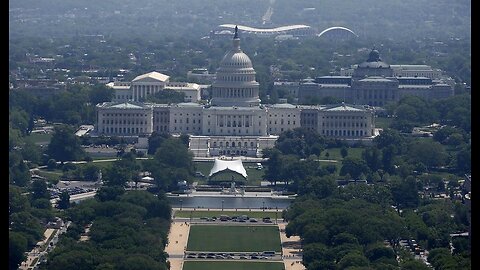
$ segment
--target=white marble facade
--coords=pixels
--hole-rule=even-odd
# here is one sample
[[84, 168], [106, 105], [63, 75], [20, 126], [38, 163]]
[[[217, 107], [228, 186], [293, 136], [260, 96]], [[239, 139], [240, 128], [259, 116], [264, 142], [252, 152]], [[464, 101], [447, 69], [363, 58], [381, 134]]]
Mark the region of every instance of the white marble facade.
[[259, 156], [264, 148], [273, 146], [280, 133], [299, 127], [304, 127], [315, 130], [321, 135], [343, 139], [371, 138], [374, 130], [374, 112], [366, 107], [342, 104], [329, 106], [307, 106], [293, 105], [286, 103], [270, 105], [261, 105], [258, 92], [259, 86], [255, 79], [255, 73], [251, 60], [240, 48], [240, 40], [236, 34], [233, 40], [233, 47], [223, 58], [217, 71], [216, 79], [212, 85], [212, 98], [209, 104], [205, 105], [194, 102], [174, 104], [154, 104], [136, 102], [148, 95], [164, 89], [170, 84], [168, 76], [154, 72], [139, 76], [132, 81], [131, 86], [133, 101], [108, 102], [97, 105], [97, 122], [95, 130], [98, 134], [113, 135], [128, 135], [147, 136], [154, 132], [190, 135], [190, 148], [196, 156], [240, 155], [251, 156]]

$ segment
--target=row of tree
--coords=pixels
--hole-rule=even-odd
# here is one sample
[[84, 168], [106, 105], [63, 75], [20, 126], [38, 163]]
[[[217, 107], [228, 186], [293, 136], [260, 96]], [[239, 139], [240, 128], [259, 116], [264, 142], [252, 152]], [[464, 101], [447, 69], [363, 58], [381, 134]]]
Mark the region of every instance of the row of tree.
[[[470, 269], [471, 259], [469, 240], [458, 238], [453, 242], [454, 248], [454, 254], [443, 252], [448, 250], [450, 238], [449, 234], [457, 230], [465, 230], [467, 226], [465, 207], [460, 204], [454, 204], [450, 202], [430, 201], [416, 210], [406, 210], [399, 215], [395, 210], [390, 207], [391, 195], [389, 189], [382, 186], [356, 185], [338, 189], [327, 197], [319, 197], [312, 193], [297, 198], [294, 204], [284, 212], [284, 216], [289, 222], [286, 228], [287, 236], [299, 235], [303, 243], [303, 263], [309, 269], [430, 269], [422, 262], [417, 260], [399, 244], [401, 239], [416, 239], [422, 248], [430, 250], [429, 261], [437, 269]], [[446, 218], [448, 214], [456, 217], [454, 219]]]
[[[164, 248], [168, 241], [167, 237], [171, 219], [171, 209], [167, 199], [162, 193], [155, 195], [145, 191], [125, 191], [121, 186], [107, 186], [101, 188], [94, 199], [84, 201], [68, 209], [64, 215], [72, 222], [66, 234], [62, 235], [55, 249], [49, 253], [47, 263], [41, 266], [40, 269], [151, 269], [169, 269]], [[87, 224], [91, 224], [88, 241], [79, 241]]]
[[[396, 103], [391, 103], [386, 106], [388, 114], [397, 116], [395, 117], [391, 127], [404, 132], [411, 132], [414, 126], [428, 125], [434, 123], [439, 123], [454, 128], [454, 133], [458, 133], [458, 143], [464, 141], [468, 141], [469, 135], [471, 131], [471, 94], [466, 94], [457, 95], [444, 99], [432, 101], [428, 101], [416, 96], [407, 96], [403, 98]], [[454, 140], [450, 144], [456, 144]]]

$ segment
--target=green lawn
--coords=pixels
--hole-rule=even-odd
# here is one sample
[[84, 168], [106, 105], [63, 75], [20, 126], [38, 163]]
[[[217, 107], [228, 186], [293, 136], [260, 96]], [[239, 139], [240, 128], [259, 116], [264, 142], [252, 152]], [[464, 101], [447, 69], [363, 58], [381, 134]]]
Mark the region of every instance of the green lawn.
[[[341, 148], [329, 148], [321, 152], [320, 159], [341, 160], [343, 159], [340, 152]], [[361, 158], [361, 154], [364, 149], [365, 148], [359, 147], [348, 147], [347, 149], [348, 153], [347, 157], [354, 157]], [[327, 159], [326, 155], [327, 151], [329, 153], [329, 157]]]
[[61, 176], [63, 175], [63, 171], [59, 170], [50, 171], [46, 170], [40, 170], [38, 173], [38, 175], [42, 176], [47, 178], [47, 180], [55, 182], [59, 181]]
[[76, 164], [76, 166], [81, 168], [86, 166], [87, 164], [91, 164], [102, 170], [102, 171], [104, 174], [105, 170], [113, 165], [115, 161], [106, 161], [104, 162], [94, 162], [88, 163]]
[[[247, 185], [260, 185], [260, 180], [262, 182], [265, 169], [259, 170], [256, 169], [256, 163], [248, 163], [244, 162], [243, 165], [245, 167], [248, 177]], [[194, 162], [197, 171], [201, 172], [207, 177], [203, 178], [197, 178], [193, 181], [197, 181], [201, 184], [207, 184], [208, 176], [213, 166], [214, 162]], [[231, 176], [227, 173], [215, 178], [219, 179], [221, 178], [230, 180]], [[234, 174], [235, 179], [243, 177], [236, 174]]]
[[32, 133], [24, 138], [26, 139], [24, 140], [30, 141], [36, 144], [48, 144], [50, 141], [53, 135], [51, 134], [44, 134], [36, 133]]
[[382, 128], [384, 129], [390, 127], [391, 124], [393, 120], [393, 118], [381, 117], [376, 117], [375, 120], [375, 127], [378, 128]]
[[185, 261], [183, 268], [183, 270], [221, 270], [225, 269], [232, 270], [284, 270], [284, 264], [280, 262], [236, 262], [226, 261], [222, 262], [222, 261], [217, 262], [207, 261]]
[[[260, 219], [264, 217], [270, 217], [273, 221], [276, 215], [275, 212], [264, 211], [251, 211], [253, 212], [247, 211], [203, 211], [197, 210], [199, 211], [176, 211], [175, 214], [176, 217], [190, 218], [190, 215], [192, 218], [211, 217], [217, 217], [217, 218], [221, 215], [227, 215], [231, 217], [233, 216], [246, 215], [249, 217]], [[282, 219], [282, 211], [279, 210], [277, 214], [277, 219]]]
[[189, 237], [187, 246], [187, 250], [192, 251], [221, 252], [255, 252], [268, 251], [270, 250], [280, 252], [281, 250], [281, 244], [278, 226], [250, 226], [196, 225], [192, 225], [190, 229]]

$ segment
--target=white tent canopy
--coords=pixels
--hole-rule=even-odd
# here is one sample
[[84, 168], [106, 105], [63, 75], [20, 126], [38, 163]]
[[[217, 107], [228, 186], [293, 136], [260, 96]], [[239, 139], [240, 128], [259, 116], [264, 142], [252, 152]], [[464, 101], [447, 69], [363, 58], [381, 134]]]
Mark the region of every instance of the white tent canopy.
[[218, 173], [228, 170], [237, 173], [241, 175], [245, 178], [248, 176], [241, 160], [242, 159], [230, 160], [225, 160], [215, 159], [213, 168], [212, 168], [210, 172], [209, 177], [211, 177]]
[[141, 180], [146, 181], [153, 181], [154, 179], [154, 178], [147, 176], [141, 178], [143, 179]]

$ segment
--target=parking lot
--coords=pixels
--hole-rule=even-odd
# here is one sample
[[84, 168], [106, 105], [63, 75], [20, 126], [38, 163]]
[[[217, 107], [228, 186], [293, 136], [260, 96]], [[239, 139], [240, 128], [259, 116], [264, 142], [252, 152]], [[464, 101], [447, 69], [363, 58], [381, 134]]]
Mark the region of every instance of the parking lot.
[[202, 217], [199, 219], [204, 221], [211, 222], [218, 222], [218, 221], [226, 223], [260, 223], [271, 224], [275, 222], [269, 217], [265, 217], [261, 219], [253, 218], [246, 216], [248, 215], [232, 216], [232, 217], [225, 215], [223, 215], [219, 217], [214, 216], [212, 217]]
[[70, 196], [89, 192], [96, 191], [95, 183], [94, 182], [82, 181], [59, 181], [59, 183], [54, 187], [49, 189], [51, 197], [49, 198], [54, 199], [58, 199], [61, 193], [65, 191], [67, 191]]
[[222, 252], [200, 253], [192, 252], [185, 252], [184, 258], [188, 260], [189, 259], [213, 259], [218, 260], [216, 259], [223, 260], [264, 260], [281, 261], [282, 257], [280, 253], [270, 252], [262, 252], [240, 253], [236, 253], [230, 252], [226, 253]]

